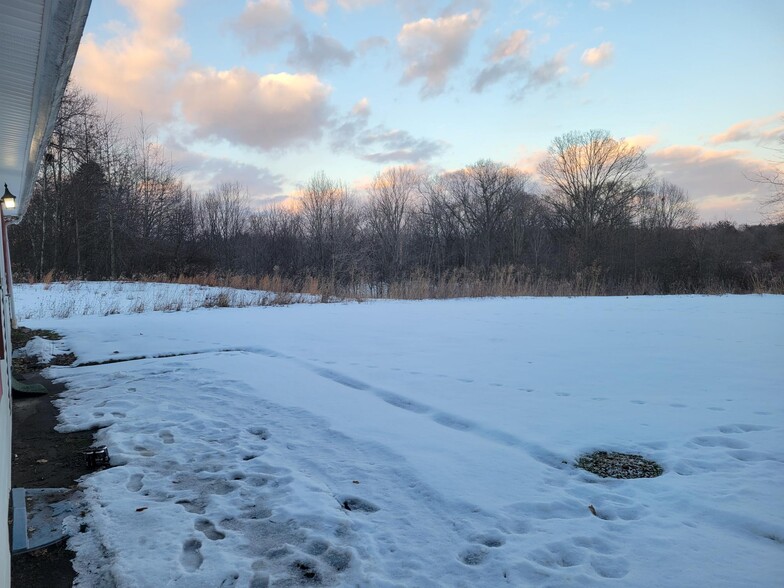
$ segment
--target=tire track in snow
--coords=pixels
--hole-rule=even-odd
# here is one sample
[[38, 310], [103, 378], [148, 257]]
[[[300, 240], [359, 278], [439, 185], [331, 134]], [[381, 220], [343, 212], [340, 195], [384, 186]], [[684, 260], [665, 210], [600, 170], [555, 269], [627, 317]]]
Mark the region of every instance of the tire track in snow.
[[138, 356], [83, 363], [73, 366], [75, 368], [147, 360], [215, 354], [234, 353], [244, 353], [257, 354], [270, 358], [287, 360], [307, 369], [321, 377], [352, 389], [371, 393], [384, 402], [394, 407], [428, 417], [432, 421], [442, 426], [477, 436], [497, 444], [521, 450], [534, 460], [555, 469], [565, 469], [568, 465], [568, 457], [557, 454], [540, 445], [503, 431], [484, 426], [476, 422], [451, 413], [439, 410], [429, 405], [415, 401], [402, 395], [375, 386], [333, 369], [321, 367], [295, 356], [284, 354], [268, 348], [257, 346], [239, 346], [241, 347], [204, 349], [175, 353], [152, 354], [147, 356]]
[[321, 367], [295, 356], [284, 354], [268, 348], [255, 346], [246, 346], [230, 348], [204, 349], [172, 354], [160, 354], [127, 358], [80, 364], [73, 367], [84, 367], [114, 363], [210, 354], [237, 353], [247, 353], [256, 354], [275, 359], [287, 360], [307, 369], [321, 377], [352, 389], [371, 393], [391, 406], [428, 417], [437, 424], [459, 431], [472, 434], [503, 446], [519, 449], [538, 462], [556, 469], [564, 469], [569, 460], [564, 456], [559, 455], [536, 443], [522, 439], [509, 433], [484, 426], [476, 422], [413, 400], [397, 393], [382, 389], [333, 369]]
[[316, 366], [309, 362], [300, 358], [284, 354], [263, 347], [248, 347], [234, 350], [260, 354], [272, 358], [289, 360], [311, 371], [321, 377], [352, 389], [371, 393], [393, 407], [426, 416], [439, 425], [477, 436], [501, 445], [518, 449], [524, 452], [536, 461], [553, 468], [564, 469], [568, 463], [568, 459], [549, 450], [541, 445], [525, 440], [506, 432], [484, 426], [476, 422], [448, 412], [442, 411], [423, 403], [412, 400], [402, 395], [376, 387], [363, 381], [333, 369]]

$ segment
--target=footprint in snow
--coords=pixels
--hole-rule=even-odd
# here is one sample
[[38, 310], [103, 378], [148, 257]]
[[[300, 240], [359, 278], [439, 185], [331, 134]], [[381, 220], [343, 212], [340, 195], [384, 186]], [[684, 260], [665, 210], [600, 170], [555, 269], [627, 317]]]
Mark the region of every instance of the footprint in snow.
[[475, 566], [484, 562], [488, 554], [488, 550], [482, 546], [470, 546], [459, 553], [458, 556], [461, 562], [466, 565]]
[[200, 551], [202, 544], [198, 539], [189, 539], [184, 542], [182, 553], [180, 557], [180, 562], [186, 571], [193, 572], [199, 569], [203, 562], [203, 557]]
[[368, 513], [372, 513], [380, 510], [379, 507], [372, 503], [361, 498], [355, 497], [345, 497], [341, 502], [341, 506], [344, 510], [351, 511], [356, 511]]
[[718, 427], [720, 432], [726, 434], [735, 434], [770, 430], [774, 427], [761, 425], [743, 424], [731, 424]]
[[203, 499], [199, 499], [191, 500], [184, 499], [176, 502], [176, 504], [180, 505], [187, 511], [191, 513], [200, 514], [204, 514], [206, 510], [206, 505]]
[[226, 535], [222, 532], [216, 529], [215, 525], [207, 519], [200, 518], [195, 522], [194, 527], [197, 530], [201, 532], [209, 539], [213, 541], [225, 539]]
[[505, 544], [505, 540], [499, 532], [490, 532], [477, 535], [472, 538], [472, 542], [478, 543], [491, 548], [497, 548], [502, 546]]
[[127, 482], [126, 487], [129, 491], [133, 492], [137, 492], [141, 490], [143, 486], [143, 481], [144, 475], [140, 473], [136, 473], [131, 475]]

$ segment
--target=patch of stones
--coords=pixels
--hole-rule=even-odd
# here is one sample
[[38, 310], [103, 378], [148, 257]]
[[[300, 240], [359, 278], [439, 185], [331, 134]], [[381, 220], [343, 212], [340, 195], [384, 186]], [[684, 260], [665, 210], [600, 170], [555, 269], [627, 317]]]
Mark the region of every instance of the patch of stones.
[[639, 455], [616, 452], [598, 451], [581, 456], [576, 462], [576, 466], [599, 476], [621, 479], [654, 478], [663, 474], [663, 468], [656, 462], [645, 458]]

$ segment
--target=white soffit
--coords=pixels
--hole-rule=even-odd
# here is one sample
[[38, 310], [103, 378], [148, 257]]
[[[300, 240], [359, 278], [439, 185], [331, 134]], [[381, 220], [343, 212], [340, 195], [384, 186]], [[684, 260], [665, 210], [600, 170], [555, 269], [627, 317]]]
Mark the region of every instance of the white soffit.
[[20, 219], [27, 207], [39, 166], [53, 129], [59, 107], [78, 47], [90, 5], [90, 0], [0, 0], [0, 191], [3, 183], [7, 183], [10, 191], [17, 196], [17, 211]]

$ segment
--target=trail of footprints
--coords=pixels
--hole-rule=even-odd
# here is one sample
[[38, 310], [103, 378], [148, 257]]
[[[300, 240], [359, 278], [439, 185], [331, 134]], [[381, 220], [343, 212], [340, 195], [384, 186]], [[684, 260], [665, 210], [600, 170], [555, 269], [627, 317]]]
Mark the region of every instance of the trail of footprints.
[[[250, 587], [266, 587], [273, 581], [282, 585], [333, 584], [337, 576], [352, 564], [352, 552], [297, 525], [294, 521], [280, 522], [273, 518], [275, 506], [293, 479], [288, 470], [275, 467], [258, 460], [270, 435], [265, 427], [251, 427], [246, 431], [256, 441], [241, 447], [239, 458], [244, 462], [255, 462], [245, 471], [232, 471], [230, 466], [212, 462], [211, 458], [199, 459], [200, 465], [194, 469], [175, 468], [165, 472], [172, 492], [148, 494], [144, 484], [145, 475], [137, 472], [130, 474], [126, 482], [126, 489], [161, 501], [170, 500], [195, 516], [193, 530], [200, 536], [190, 536], [183, 541], [179, 557], [180, 566], [188, 573], [197, 573], [205, 561], [203, 540], [212, 542], [226, 540], [227, 533], [236, 532], [251, 539], [247, 547], [255, 558]], [[214, 521], [207, 517], [214, 496], [233, 494], [245, 497], [238, 517]], [[358, 496], [346, 495], [337, 498], [339, 507], [350, 516], [367, 516], [380, 510], [377, 505]], [[235, 586], [240, 575], [232, 572], [219, 585], [224, 588]], [[164, 444], [174, 443], [174, 435], [167, 429], [157, 434]], [[135, 449], [143, 456], [147, 449], [139, 444]], [[340, 532], [345, 535], [350, 532], [345, 528]]]
[[[246, 431], [254, 441], [241, 448], [239, 460], [253, 463], [242, 472], [231, 472], [216, 454], [215, 463], [208, 459], [195, 471], [167, 471], [175, 492], [154, 499], [177, 498], [176, 503], [195, 516], [193, 528], [200, 538], [192, 536], [184, 540], [179, 558], [182, 568], [188, 572], [198, 572], [204, 561], [202, 540], [222, 542], [233, 531], [253, 538], [250, 548], [254, 556], [252, 587], [268, 586], [271, 580], [304, 584], [329, 584], [352, 564], [352, 552], [293, 523], [273, 520], [275, 497], [280, 495], [293, 480], [287, 469], [272, 467], [258, 459], [265, 450], [264, 443], [270, 439], [270, 432], [264, 427], [251, 427]], [[531, 549], [527, 556], [536, 566], [555, 571], [587, 565], [599, 577], [617, 579], [629, 573], [629, 561], [616, 553], [622, 548], [596, 535], [551, 542]], [[352, 388], [371, 391], [390, 404], [402, 409], [429, 415], [435, 422], [457, 430], [477, 432], [509, 445], [519, 445], [536, 456], [539, 449], [514, 438], [498, 438], [497, 432], [481, 430], [474, 423], [433, 409], [391, 392], [379, 390], [332, 370], [316, 370], [322, 376]], [[699, 450], [722, 450], [739, 461], [779, 460], [774, 456], [752, 451], [750, 443], [742, 438], [745, 433], [768, 430], [773, 427], [745, 424], [729, 424], [718, 427], [718, 434], [706, 434], [692, 438], [686, 446]], [[465, 566], [481, 566], [491, 561], [493, 552], [506, 546], [509, 530], [495, 530], [466, 536], [466, 544], [456, 552], [457, 559]], [[244, 505], [239, 516], [214, 522], [207, 517], [211, 496], [222, 496], [234, 492], [257, 496], [254, 501]], [[631, 521], [643, 516], [636, 507], [613, 502], [624, 497], [610, 496], [596, 517], [611, 521]], [[378, 506], [357, 496], [338, 496], [339, 506], [350, 516], [370, 516], [379, 510]], [[527, 520], [548, 520], [546, 505], [528, 505], [517, 514]], [[130, 492], [141, 492], [144, 487], [144, 474], [134, 473], [127, 478], [126, 487]], [[683, 461], [673, 469], [682, 476], [701, 470], [697, 461]], [[156, 434], [163, 445], [175, 444], [175, 435], [165, 428]], [[141, 456], [156, 455], [153, 450], [140, 443], [135, 448]], [[235, 585], [239, 575], [230, 573], [221, 585], [227, 588]], [[540, 461], [551, 462], [558, 456], [538, 454]], [[580, 507], [584, 509], [585, 497], [576, 497]], [[581, 516], [577, 512], [567, 513], [566, 518]], [[556, 510], [563, 511], [563, 504], [559, 503]], [[534, 389], [520, 389], [530, 393]]]

